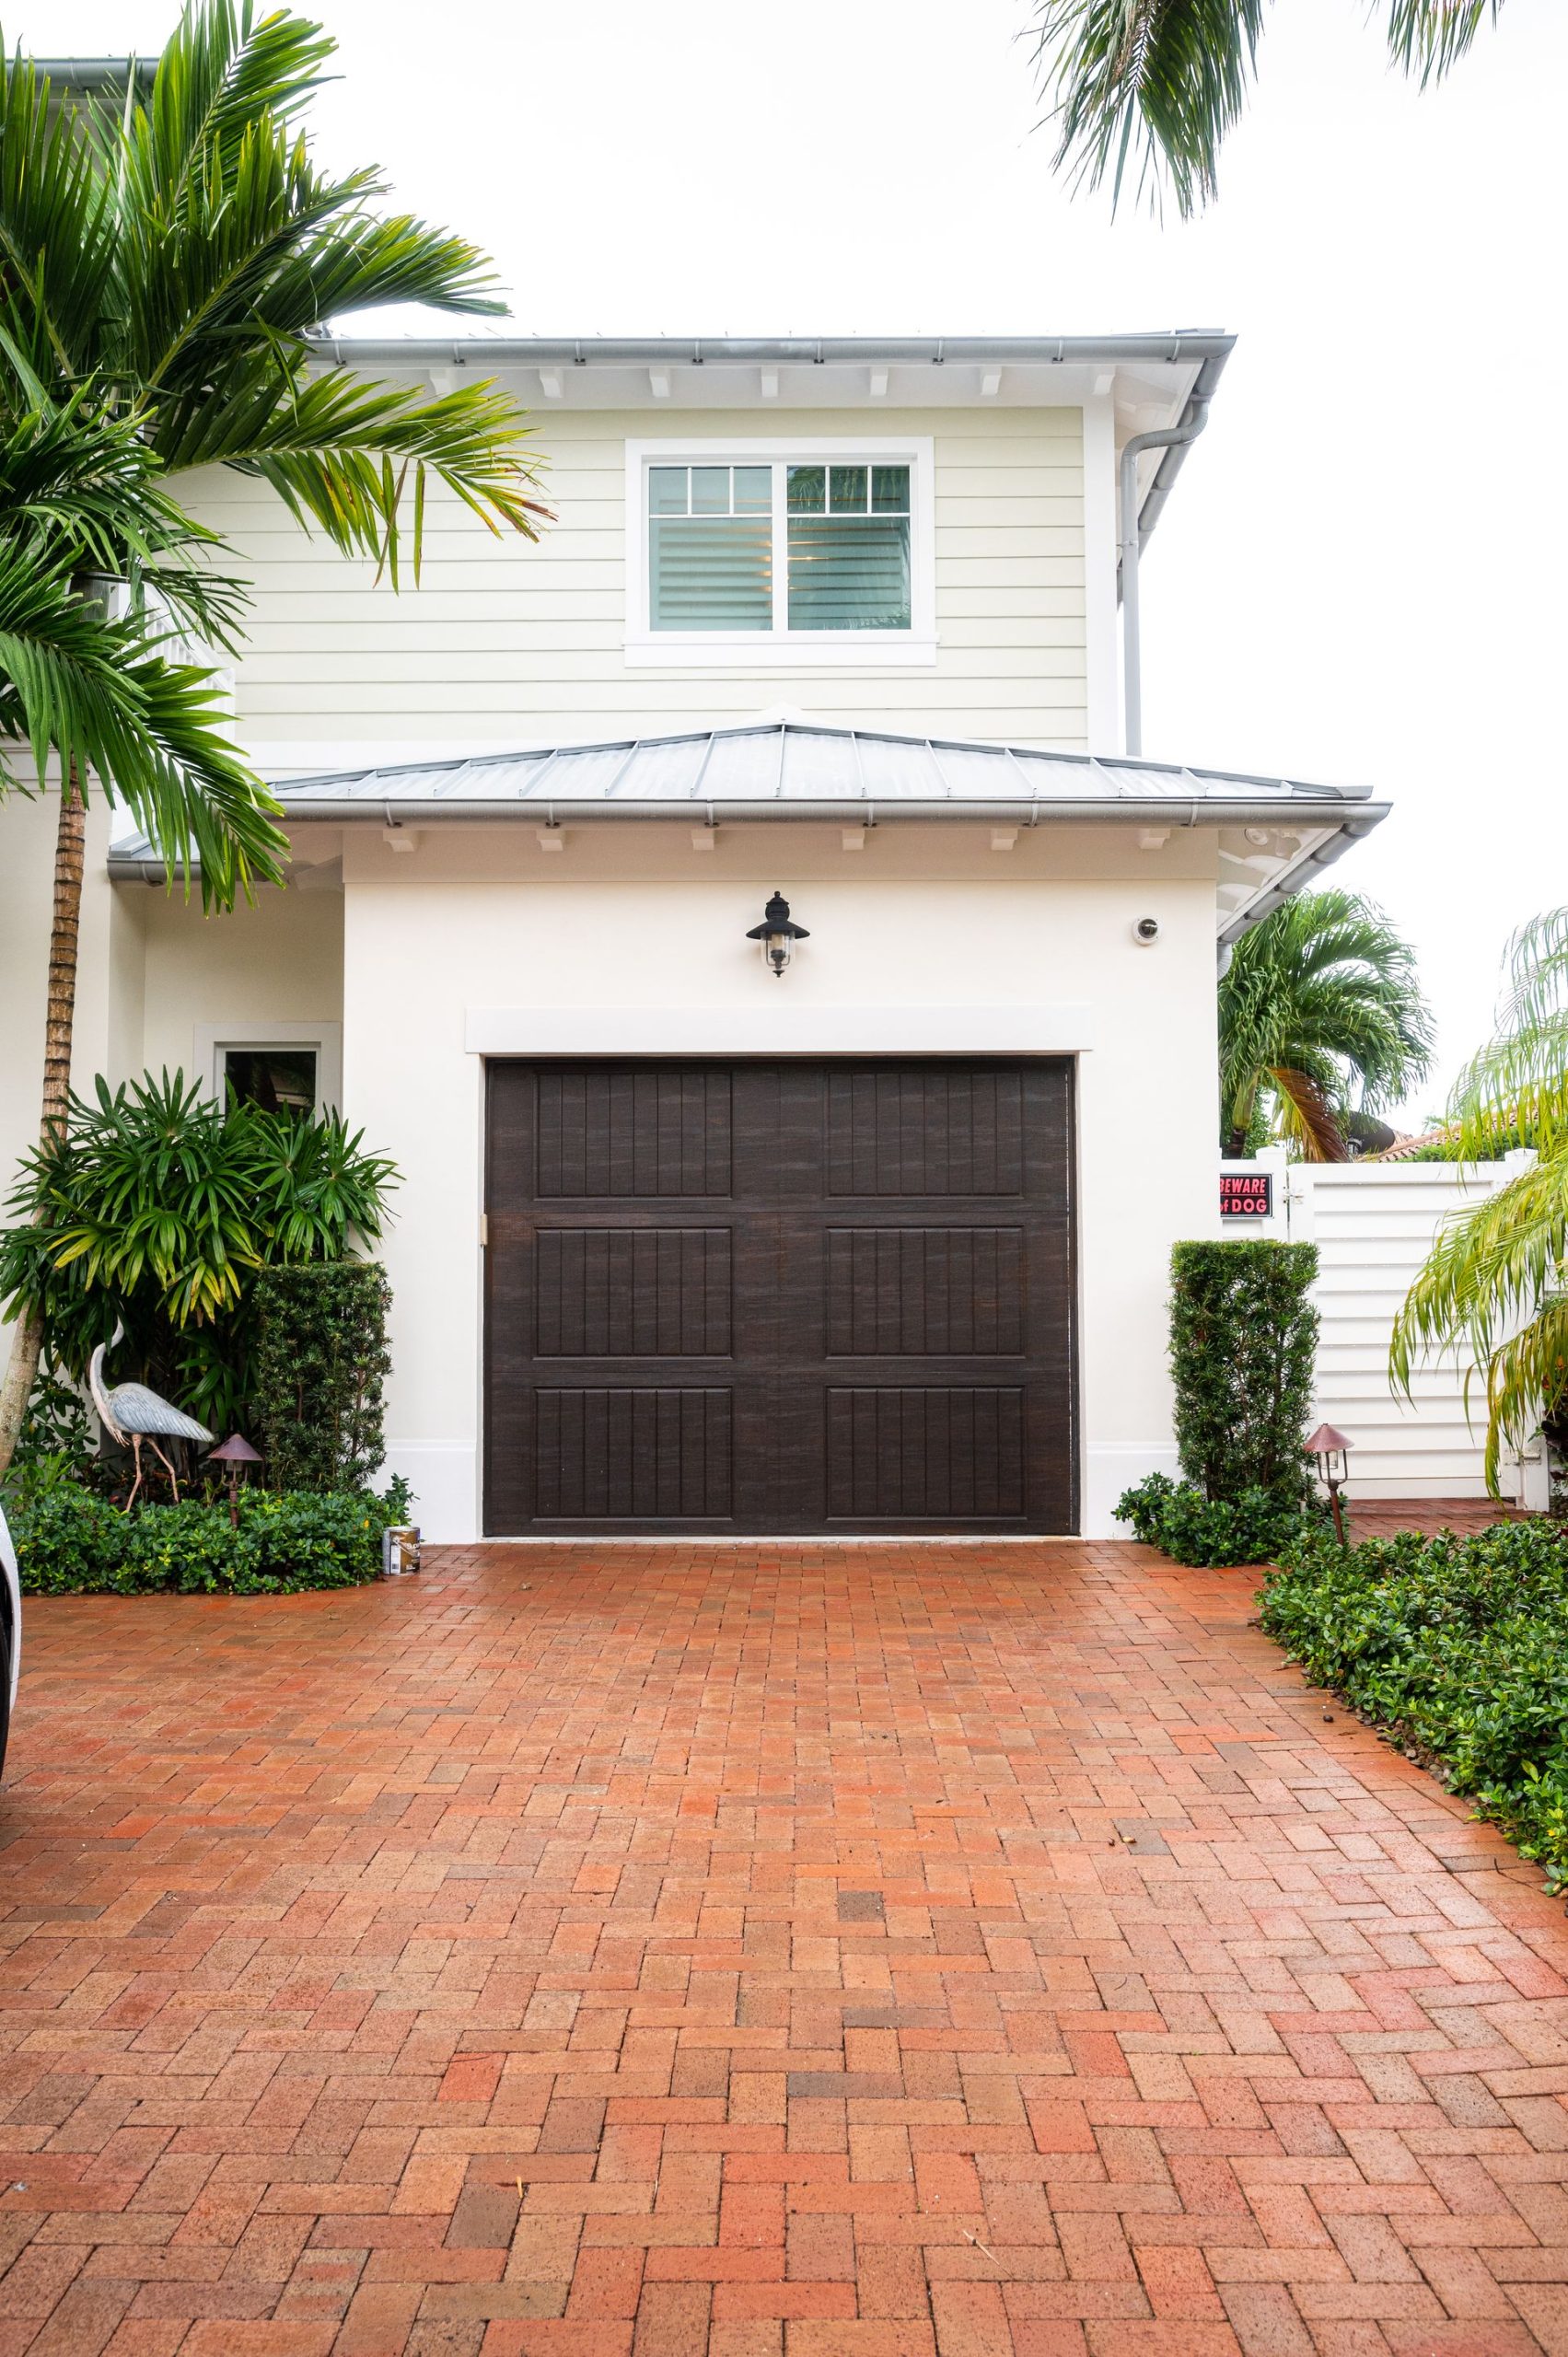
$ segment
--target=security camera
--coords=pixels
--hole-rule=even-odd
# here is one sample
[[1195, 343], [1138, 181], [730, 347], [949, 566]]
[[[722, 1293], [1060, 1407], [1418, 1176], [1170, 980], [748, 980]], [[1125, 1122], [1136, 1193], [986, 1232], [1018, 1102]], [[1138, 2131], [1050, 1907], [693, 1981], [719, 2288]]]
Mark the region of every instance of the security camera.
[[1137, 920], [1132, 928], [1134, 941], [1141, 946], [1149, 946], [1158, 938], [1160, 928], [1158, 920], [1152, 916], [1145, 916]]

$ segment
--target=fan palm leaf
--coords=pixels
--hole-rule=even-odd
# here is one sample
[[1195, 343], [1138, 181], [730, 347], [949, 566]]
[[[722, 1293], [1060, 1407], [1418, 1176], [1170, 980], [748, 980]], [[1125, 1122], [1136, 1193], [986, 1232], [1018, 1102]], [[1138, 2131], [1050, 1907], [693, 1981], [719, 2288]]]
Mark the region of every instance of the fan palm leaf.
[[[1254, 77], [1266, 0], [1037, 0], [1035, 56], [1058, 128], [1057, 166], [1092, 188], [1109, 180], [1114, 203], [1134, 180], [1138, 194], [1156, 203], [1167, 185], [1181, 215], [1192, 215], [1215, 195], [1220, 148], [1244, 109]], [[1387, 41], [1391, 59], [1424, 87], [1446, 75], [1467, 53], [1482, 27], [1497, 21], [1503, 0], [1388, 0]]]

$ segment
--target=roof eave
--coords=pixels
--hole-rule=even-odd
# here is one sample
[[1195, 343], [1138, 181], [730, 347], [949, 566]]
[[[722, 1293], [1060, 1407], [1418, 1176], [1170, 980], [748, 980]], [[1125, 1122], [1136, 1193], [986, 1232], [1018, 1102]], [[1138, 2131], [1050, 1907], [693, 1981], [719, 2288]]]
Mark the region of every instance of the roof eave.
[[1024, 794], [979, 797], [821, 796], [776, 799], [707, 797], [611, 801], [556, 795], [486, 799], [350, 796], [290, 799], [286, 786], [273, 789], [286, 817], [336, 825], [358, 821], [385, 825], [393, 814], [404, 824], [530, 822], [579, 825], [608, 821], [735, 823], [796, 821], [840, 824], [1006, 822], [1160, 825], [1170, 828], [1291, 824], [1336, 827], [1352, 836], [1365, 833], [1385, 816], [1389, 806], [1365, 800], [1191, 797], [1041, 798]]
[[672, 366], [852, 366], [883, 361], [891, 366], [1012, 365], [1040, 366], [1131, 364], [1224, 366], [1237, 338], [1220, 330], [1195, 330], [1074, 336], [880, 337], [587, 337], [469, 336], [371, 337], [323, 334], [312, 339], [325, 353], [354, 363], [419, 367], [480, 365], [547, 368]]

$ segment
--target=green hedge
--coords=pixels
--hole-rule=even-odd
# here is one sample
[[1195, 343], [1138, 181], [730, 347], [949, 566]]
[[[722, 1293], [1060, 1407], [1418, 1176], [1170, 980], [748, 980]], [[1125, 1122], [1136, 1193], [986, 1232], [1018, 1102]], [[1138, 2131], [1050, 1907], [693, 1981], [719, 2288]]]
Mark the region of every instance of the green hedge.
[[1391, 1732], [1516, 1841], [1524, 1856], [1543, 1863], [1555, 1887], [1568, 1884], [1568, 1527], [1544, 1519], [1499, 1525], [1473, 1536], [1400, 1534], [1341, 1550], [1326, 1534], [1304, 1537], [1288, 1548], [1263, 1589], [1262, 1625], [1318, 1684], [1341, 1695], [1365, 1717]]
[[1176, 1397], [1176, 1437], [1183, 1474], [1211, 1500], [1234, 1501], [1257, 1489], [1287, 1506], [1301, 1507], [1313, 1493], [1303, 1446], [1311, 1403], [1318, 1318], [1307, 1295], [1318, 1269], [1315, 1246], [1261, 1239], [1181, 1242], [1173, 1247], [1170, 1357]]
[[406, 1517], [407, 1495], [399, 1484], [384, 1498], [369, 1493], [240, 1492], [238, 1526], [231, 1524], [227, 1505], [188, 1500], [177, 1505], [151, 1505], [128, 1513], [71, 1482], [58, 1481], [29, 1495], [8, 1495], [6, 1502], [23, 1592], [39, 1596], [86, 1593], [277, 1594], [361, 1585], [378, 1576], [383, 1528]]
[[391, 1292], [381, 1267], [374, 1262], [340, 1260], [263, 1269], [255, 1281], [254, 1302], [261, 1332], [255, 1371], [261, 1439], [269, 1482], [277, 1489], [328, 1492], [360, 1489], [384, 1462], [384, 1383], [391, 1365], [386, 1330]]
[[1209, 1500], [1196, 1485], [1155, 1473], [1120, 1497], [1115, 1510], [1118, 1520], [1130, 1524], [1138, 1540], [1156, 1546], [1184, 1565], [1205, 1567], [1245, 1565], [1272, 1561], [1320, 1510], [1284, 1504], [1259, 1487], [1249, 1488], [1234, 1500]]

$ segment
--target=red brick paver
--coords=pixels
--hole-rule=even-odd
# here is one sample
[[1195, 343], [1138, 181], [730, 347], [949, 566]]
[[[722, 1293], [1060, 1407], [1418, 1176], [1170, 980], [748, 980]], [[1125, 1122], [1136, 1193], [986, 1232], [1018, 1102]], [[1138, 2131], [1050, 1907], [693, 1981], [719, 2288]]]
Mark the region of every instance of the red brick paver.
[[1568, 2348], [1568, 1924], [1503, 1841], [1300, 1679], [1254, 1629], [1249, 1577], [1178, 1572], [1132, 1546], [494, 1550], [437, 1555], [423, 1578], [351, 1595], [261, 1601], [71, 1600], [32, 1605], [12, 1777], [0, 1799], [0, 2357], [1498, 2357]]

